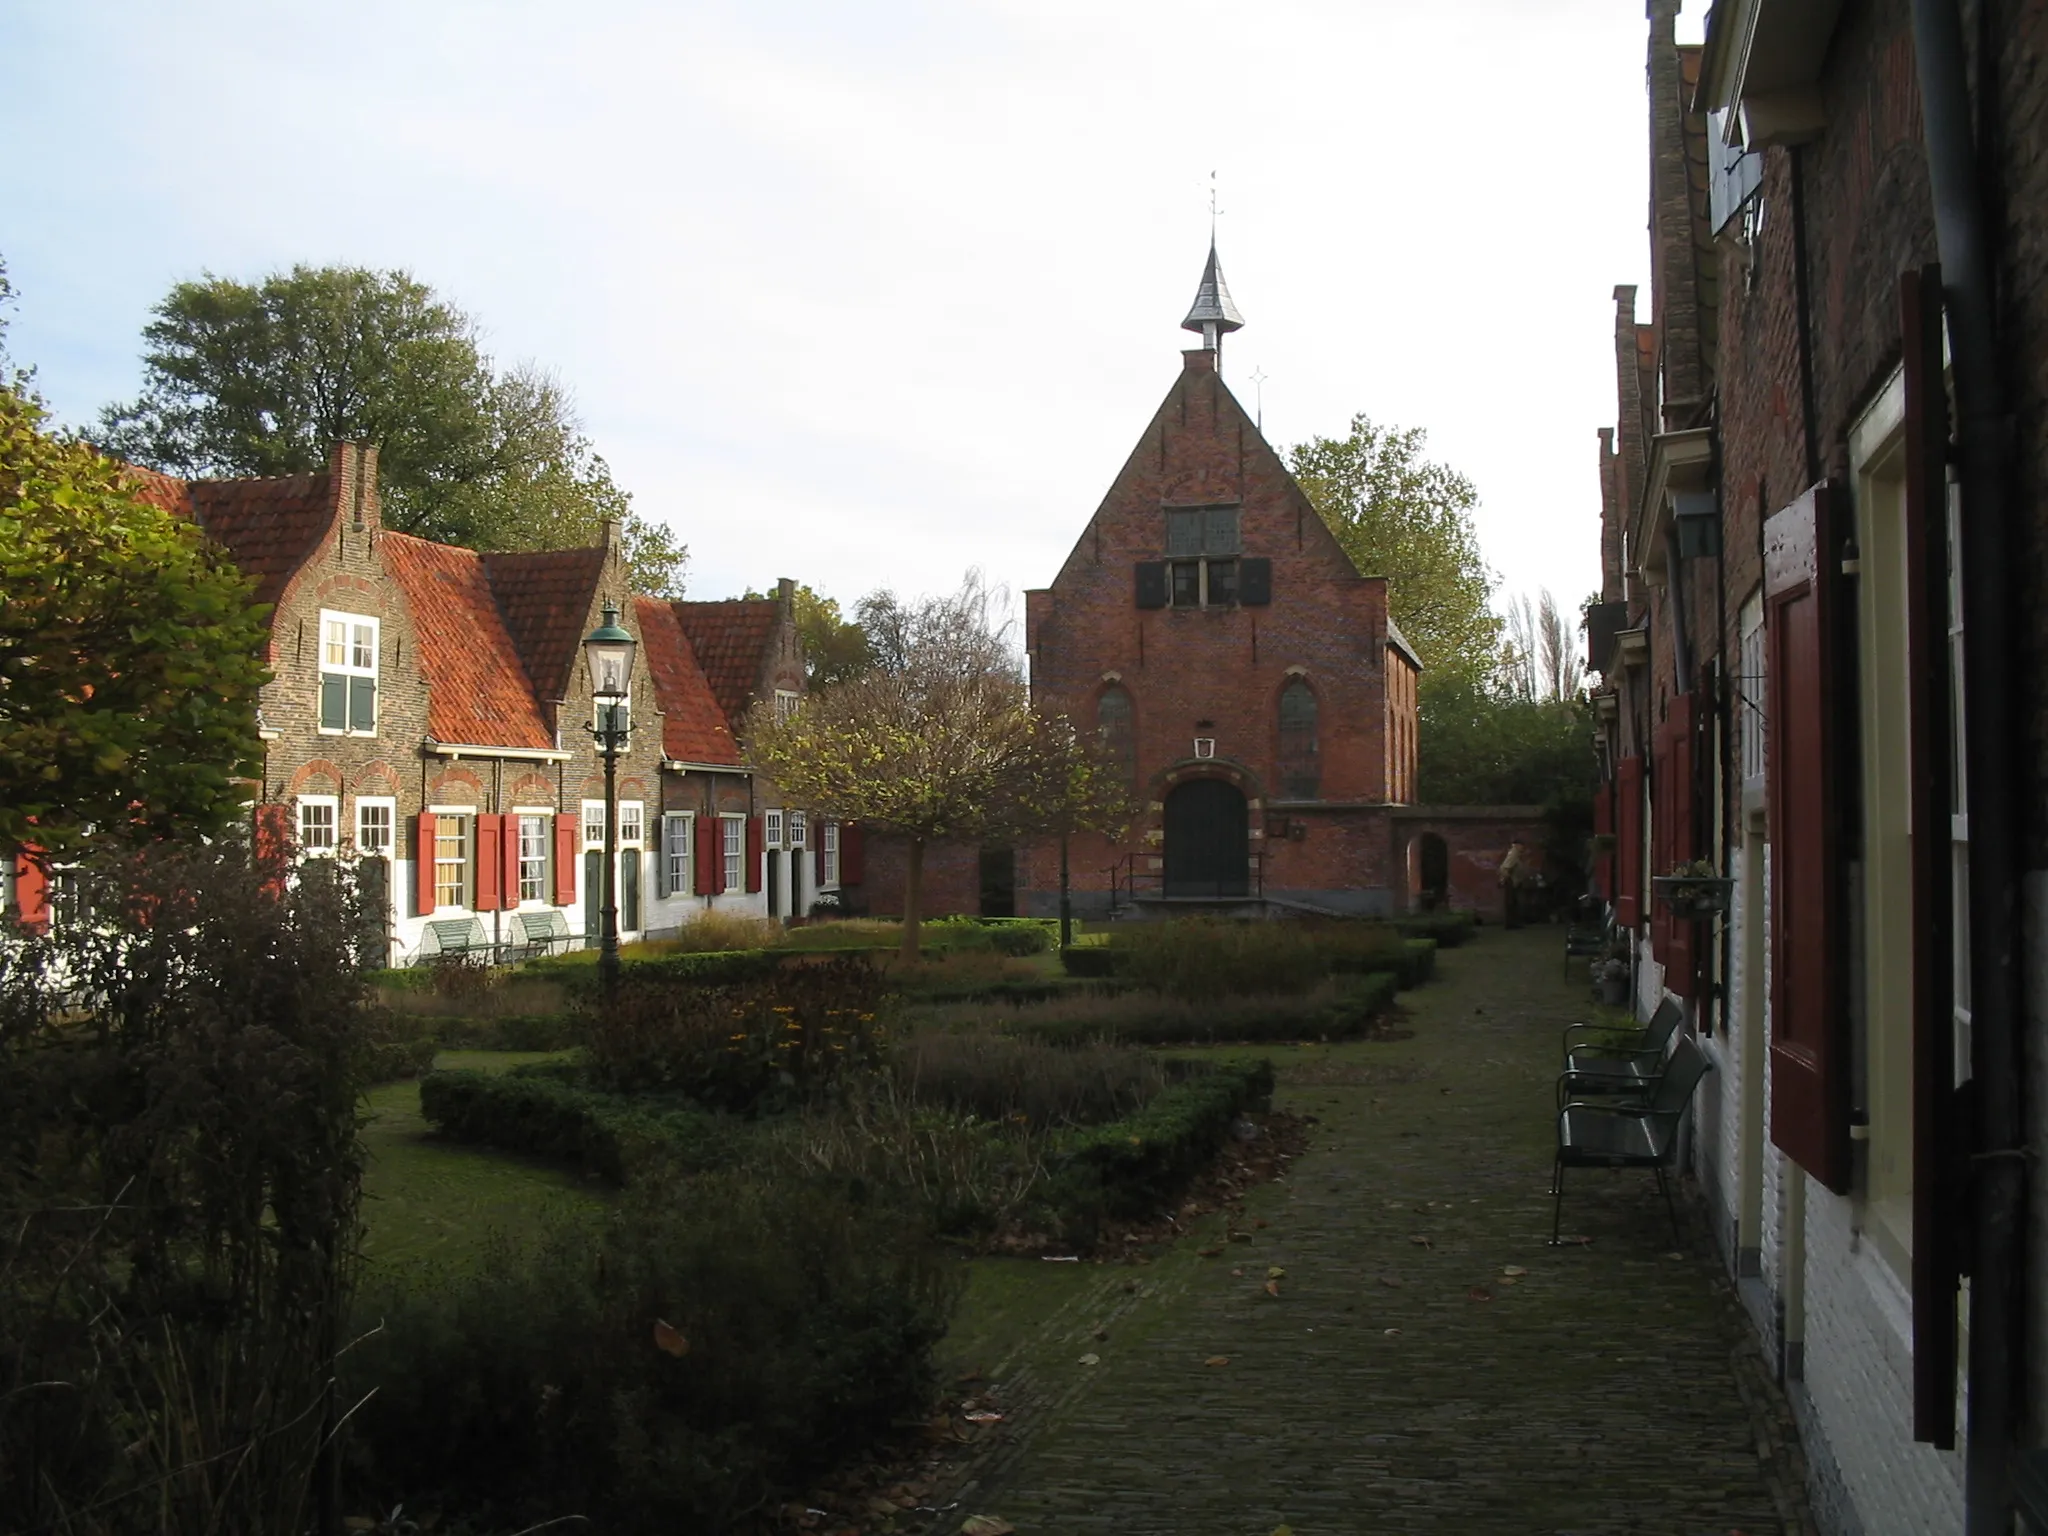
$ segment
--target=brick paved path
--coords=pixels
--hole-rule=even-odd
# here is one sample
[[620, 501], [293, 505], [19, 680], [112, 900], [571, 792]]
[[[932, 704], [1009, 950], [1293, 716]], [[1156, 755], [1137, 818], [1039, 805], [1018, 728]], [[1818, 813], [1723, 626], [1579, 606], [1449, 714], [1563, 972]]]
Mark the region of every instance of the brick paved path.
[[[1256, 1193], [1241, 1224], [1268, 1223], [1215, 1259], [1198, 1256], [1222, 1234], [1213, 1217], [1156, 1262], [1139, 1268], [1000, 1261], [981, 1267], [952, 1345], [952, 1364], [986, 1370], [1010, 1419], [935, 1532], [953, 1533], [968, 1513], [1001, 1515], [1026, 1536], [1266, 1536], [1285, 1523], [1298, 1536], [1344, 1533], [1740, 1533], [1809, 1532], [1796, 1439], [1690, 1209], [1686, 1252], [1679, 1253], [1648, 1175], [1581, 1173], [1568, 1189], [1564, 1230], [1592, 1238], [1587, 1246], [1548, 1247], [1551, 1103], [1561, 1027], [1588, 1016], [1584, 980], [1563, 980], [1558, 930], [1499, 931], [1442, 956], [1438, 981], [1406, 996], [1412, 1040], [1278, 1051], [1282, 1105], [1321, 1119], [1312, 1148], [1287, 1182]], [[1286, 1270], [1277, 1300], [1262, 1290], [1270, 1266]]]

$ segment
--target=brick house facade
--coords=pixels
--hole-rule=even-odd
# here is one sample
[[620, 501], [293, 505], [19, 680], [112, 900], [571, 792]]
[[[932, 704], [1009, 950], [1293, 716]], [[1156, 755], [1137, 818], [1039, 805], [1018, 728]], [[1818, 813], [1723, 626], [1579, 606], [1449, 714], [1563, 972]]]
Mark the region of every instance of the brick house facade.
[[[2048, 847], [2040, 606], [2000, 636], [1999, 606], [2040, 590], [2048, 451], [2048, 161], [2043, 158], [2048, 9], [1967, 6], [1967, 62], [1941, 48], [1948, 0], [1716, 0], [1703, 48], [1675, 44], [1675, 0], [1652, 0], [1649, 48], [1653, 287], [1644, 323], [1632, 288], [1616, 289], [1617, 425], [1600, 433], [1602, 604], [1589, 623], [1606, 769], [1598, 816], [1617, 842], [1606, 891], [1635, 952], [1639, 1010], [1676, 997], [1716, 1068], [1700, 1091], [1693, 1157], [1727, 1263], [1802, 1423], [1817, 1514], [1830, 1532], [2011, 1528], [2015, 1456], [2048, 1440], [2048, 1223], [2012, 1199], [2008, 1158], [2044, 1151], [2043, 894]], [[1932, 124], [1959, 110], [1985, 147], [1972, 175], [1946, 192], [1981, 217], [1996, 285], [1994, 379], [2002, 376], [2013, 457], [2009, 524], [1998, 516], [1996, 460], [1971, 433], [1971, 281], [1941, 271]], [[1650, 882], [1688, 860], [1708, 860], [1730, 883], [1726, 912], [1699, 922], [1674, 916]], [[2018, 781], [2011, 815], [1989, 815], [1972, 797], [2007, 774]], [[2003, 746], [1982, 720], [2012, 723], [2026, 738]]]

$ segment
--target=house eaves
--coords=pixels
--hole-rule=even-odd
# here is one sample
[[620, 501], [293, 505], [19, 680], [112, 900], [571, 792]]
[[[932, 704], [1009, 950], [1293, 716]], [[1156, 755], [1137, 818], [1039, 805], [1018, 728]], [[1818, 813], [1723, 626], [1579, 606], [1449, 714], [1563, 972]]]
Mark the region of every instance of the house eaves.
[[1703, 427], [1655, 435], [1651, 440], [1644, 500], [1637, 512], [1629, 551], [1639, 578], [1652, 585], [1661, 585], [1665, 575], [1667, 536], [1672, 515], [1671, 498], [1677, 495], [1709, 489], [1712, 483], [1713, 463], [1712, 428]]

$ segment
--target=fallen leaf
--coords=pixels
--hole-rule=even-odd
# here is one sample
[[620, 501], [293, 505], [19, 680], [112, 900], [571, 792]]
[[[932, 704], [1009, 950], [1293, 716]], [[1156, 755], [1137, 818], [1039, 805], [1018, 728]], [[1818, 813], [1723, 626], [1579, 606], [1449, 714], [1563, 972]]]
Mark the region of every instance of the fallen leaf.
[[1286, 1272], [1284, 1268], [1277, 1266], [1270, 1266], [1267, 1272], [1267, 1278], [1270, 1280], [1277, 1280], [1285, 1278]]
[[1269, 1224], [1264, 1218], [1255, 1218], [1252, 1225], [1256, 1228], [1263, 1229], [1268, 1228]]
[[1106, 1328], [1098, 1327], [1093, 1331], [1092, 1336], [1095, 1340], [1099, 1342], [1108, 1340], [1109, 1335]]
[[1275, 1528], [1270, 1536], [1295, 1536], [1291, 1526], [1284, 1524]]
[[1198, 1255], [1205, 1258], [1213, 1258], [1221, 1254], [1223, 1250], [1222, 1245], [1216, 1245], [1198, 1250]]
[[1250, 1233], [1234, 1231], [1229, 1234], [1229, 1241], [1248, 1243], [1253, 1240]]
[[1513, 1276], [1505, 1276], [1498, 1282], [1504, 1286], [1511, 1286], [1519, 1283], [1517, 1278]]
[[1230, 1272], [1233, 1277], [1242, 1277], [1244, 1273], [1243, 1268], [1235, 1268]]
[[1003, 1518], [984, 1515], [975, 1515], [968, 1518], [961, 1526], [959, 1536], [1015, 1536], [1016, 1527]]
[[656, 1319], [653, 1329], [653, 1339], [657, 1348], [675, 1357], [682, 1357], [689, 1353], [690, 1345], [685, 1335], [664, 1320]]
[[1433, 1241], [1427, 1235], [1417, 1234], [1410, 1237], [1411, 1244], [1433, 1250]]
[[1280, 1289], [1278, 1281], [1274, 1280], [1269, 1280], [1264, 1283], [1264, 1290], [1271, 1296], [1277, 1298], [1280, 1294]]
[[1084, 1366], [1092, 1367], [1098, 1364], [1100, 1359], [1098, 1354], [1091, 1352], [1080, 1356], [1078, 1363]]
[[1503, 1275], [1509, 1277], [1521, 1277], [1528, 1274], [1529, 1270], [1521, 1266], [1513, 1265], [1505, 1265], [1502, 1271]]
[[1402, 1331], [1399, 1327], [1384, 1329], [1384, 1336], [1391, 1338], [1401, 1336]]
[[1004, 1416], [998, 1412], [984, 1409], [967, 1413], [965, 1417], [969, 1422], [983, 1424], [1001, 1422]]
[[1682, 1261], [1686, 1256], [1681, 1252], [1672, 1251], [1665, 1254], [1666, 1259]]
[[1224, 1367], [1230, 1363], [1228, 1356], [1211, 1356], [1204, 1362], [1207, 1367]]
[[1378, 1280], [1382, 1285], [1391, 1288], [1399, 1288], [1405, 1283], [1398, 1278], [1388, 1275], [1381, 1275]]
[[1468, 1289], [1468, 1299], [1475, 1302], [1489, 1302], [1494, 1299], [1492, 1293], [1483, 1287], [1475, 1286]]

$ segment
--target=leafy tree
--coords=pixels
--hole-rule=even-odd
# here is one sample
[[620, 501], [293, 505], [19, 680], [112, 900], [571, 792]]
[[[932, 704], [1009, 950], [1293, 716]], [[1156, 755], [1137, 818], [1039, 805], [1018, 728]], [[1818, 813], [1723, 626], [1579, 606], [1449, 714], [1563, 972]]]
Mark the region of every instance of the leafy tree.
[[1425, 433], [1420, 429], [1385, 428], [1359, 413], [1345, 438], [1316, 437], [1289, 450], [1289, 464], [1296, 479], [1361, 573], [1388, 577], [1391, 614], [1424, 663], [1424, 687], [1454, 678], [1481, 679], [1492, 672], [1501, 642], [1501, 621], [1488, 605], [1494, 581], [1482, 558], [1472, 519], [1478, 493], [1464, 474], [1424, 457]]
[[749, 718], [746, 742], [754, 762], [791, 796], [825, 816], [853, 820], [904, 838], [908, 846], [902, 950], [906, 960], [918, 955], [924, 854], [932, 842], [975, 842], [1081, 830], [1115, 830], [1129, 817], [1122, 776], [1096, 744], [1063, 718], [1033, 708], [1014, 652], [990, 615], [991, 595], [973, 574], [956, 595], [909, 604], [883, 593], [861, 605], [888, 620], [877, 640], [875, 666], [823, 693], [780, 722], [762, 705]]
[[10, 320], [7, 312], [18, 302], [17, 294], [8, 276], [4, 257], [0, 257], [0, 389], [6, 389], [24, 397], [33, 398], [32, 387], [33, 368], [19, 367], [12, 361], [6, 343], [6, 334]]
[[111, 453], [182, 476], [274, 476], [318, 470], [337, 439], [378, 443], [386, 522], [400, 531], [483, 549], [566, 547], [593, 543], [604, 519], [622, 520], [638, 586], [656, 595], [679, 594], [687, 554], [665, 526], [639, 518], [584, 433], [560, 381], [529, 365], [498, 371], [481, 350], [476, 322], [405, 272], [301, 265], [251, 284], [210, 275], [173, 286], [145, 330], [145, 384], [138, 400], [103, 411], [99, 435]]
[[184, 520], [140, 500], [125, 486], [122, 466], [79, 444], [45, 435], [41, 408], [12, 391], [0, 390], [0, 670], [0, 846], [33, 844], [56, 853], [78, 845], [92, 825], [104, 834], [212, 831], [237, 818], [262, 761], [255, 719], [267, 627], [247, 581]]
[[[807, 692], [816, 694], [860, 674], [872, 664], [873, 656], [866, 631], [858, 619], [846, 619], [838, 601], [821, 595], [807, 585], [799, 584], [794, 593], [794, 620], [804, 648]], [[749, 589], [744, 596], [757, 601], [769, 595]]]

